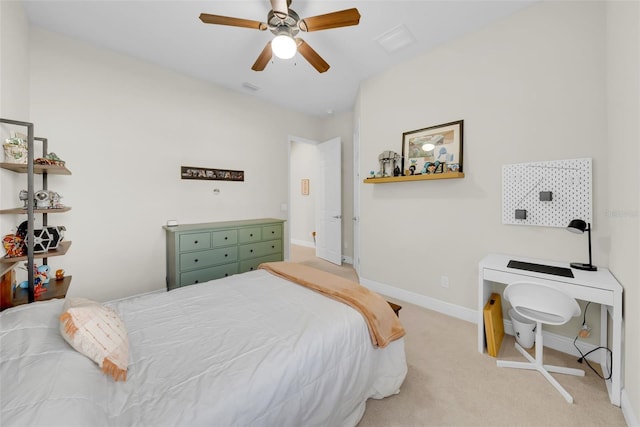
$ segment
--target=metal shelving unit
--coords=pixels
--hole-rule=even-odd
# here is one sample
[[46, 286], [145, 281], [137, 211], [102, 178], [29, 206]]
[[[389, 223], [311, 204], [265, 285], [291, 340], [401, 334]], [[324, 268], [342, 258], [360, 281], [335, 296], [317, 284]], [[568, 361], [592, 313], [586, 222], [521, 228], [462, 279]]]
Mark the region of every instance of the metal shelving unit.
[[[34, 141], [42, 142], [43, 157], [47, 155], [48, 145], [47, 139], [34, 137], [34, 127], [33, 123], [0, 118], [0, 123], [8, 124], [27, 128], [27, 138], [28, 160], [27, 164], [0, 163], [0, 168], [27, 175], [27, 208], [12, 208], [0, 210], [0, 214], [27, 214], [27, 255], [22, 257], [0, 258], [0, 275], [15, 267], [17, 263], [27, 261], [28, 289], [19, 289], [14, 297], [15, 305], [35, 302], [34, 287], [34, 259], [43, 259], [43, 263], [47, 264], [47, 257], [64, 255], [72, 243], [64, 240], [57, 249], [42, 253], [34, 254], [34, 230], [35, 214], [41, 214], [43, 227], [48, 226], [48, 214], [67, 212], [72, 208], [68, 207], [57, 209], [40, 209], [35, 207], [34, 175], [42, 175], [42, 190], [48, 190], [48, 174], [71, 175], [70, 170], [66, 166], [54, 165], [34, 165]], [[69, 275], [62, 280], [50, 279], [50, 286], [56, 291], [48, 290], [41, 299], [65, 297], [71, 279]]]

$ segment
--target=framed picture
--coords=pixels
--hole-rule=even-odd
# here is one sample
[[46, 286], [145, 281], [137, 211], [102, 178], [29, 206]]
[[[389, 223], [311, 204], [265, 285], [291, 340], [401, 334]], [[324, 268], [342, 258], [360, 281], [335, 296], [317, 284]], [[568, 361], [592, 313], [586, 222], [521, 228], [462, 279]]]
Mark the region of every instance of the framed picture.
[[244, 181], [244, 171], [214, 169], [197, 167], [187, 166], [181, 166], [181, 179], [210, 180], [240, 181]]
[[403, 133], [402, 153], [403, 175], [434, 174], [452, 172], [463, 172], [463, 120], [456, 121]]
[[304, 195], [309, 195], [309, 179], [302, 179], [301, 182], [301, 194]]

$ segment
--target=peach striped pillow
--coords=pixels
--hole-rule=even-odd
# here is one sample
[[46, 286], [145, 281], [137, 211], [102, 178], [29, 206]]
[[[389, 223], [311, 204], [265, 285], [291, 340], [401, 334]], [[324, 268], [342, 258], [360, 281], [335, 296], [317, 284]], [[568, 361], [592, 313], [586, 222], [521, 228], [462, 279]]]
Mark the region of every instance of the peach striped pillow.
[[65, 340], [77, 351], [92, 359], [107, 374], [112, 376], [115, 381], [126, 381], [128, 362], [128, 338], [125, 325], [115, 311], [97, 302], [83, 298], [67, 298], [63, 308], [63, 312], [60, 316], [60, 331]]

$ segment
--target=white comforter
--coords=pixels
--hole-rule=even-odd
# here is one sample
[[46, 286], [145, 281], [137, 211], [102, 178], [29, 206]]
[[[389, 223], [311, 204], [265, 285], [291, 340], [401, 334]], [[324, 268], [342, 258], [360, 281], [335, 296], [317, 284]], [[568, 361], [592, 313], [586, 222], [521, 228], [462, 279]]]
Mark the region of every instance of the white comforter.
[[130, 346], [130, 364], [126, 382], [116, 382], [101, 372], [95, 363], [72, 349], [59, 335], [58, 318], [64, 301], [56, 300], [15, 307], [0, 314], [0, 425], [5, 426], [48, 425], [71, 426], [198, 426], [347, 426], [357, 424], [363, 414], [366, 398], [381, 398], [398, 392], [407, 372], [403, 339], [394, 341], [385, 349], [374, 348], [362, 316], [350, 307], [260, 270], [177, 290], [121, 300], [109, 303], [122, 317], [128, 330]]

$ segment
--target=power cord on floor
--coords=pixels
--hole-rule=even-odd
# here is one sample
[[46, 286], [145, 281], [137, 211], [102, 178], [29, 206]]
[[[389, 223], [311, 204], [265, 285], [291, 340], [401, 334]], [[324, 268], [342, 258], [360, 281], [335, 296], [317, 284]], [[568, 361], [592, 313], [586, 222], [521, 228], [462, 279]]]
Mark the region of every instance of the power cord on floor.
[[[573, 343], [578, 352], [581, 356], [578, 360], [579, 363], [585, 362], [593, 372], [597, 375], [602, 379], [606, 380], [610, 380], [612, 375], [612, 352], [609, 348], [602, 346], [597, 347], [583, 354], [579, 347], [576, 344], [577, 340], [582, 335], [579, 333], [575, 338]], [[587, 358], [588, 355], [600, 349], [606, 349], [608, 356], [608, 367], [609, 374], [606, 378], [602, 375], [592, 366]], [[580, 332], [587, 331], [590, 331], [586, 324], [586, 313], [589, 306], [592, 302], [588, 302], [584, 309], [584, 313], [582, 327]]]

